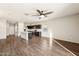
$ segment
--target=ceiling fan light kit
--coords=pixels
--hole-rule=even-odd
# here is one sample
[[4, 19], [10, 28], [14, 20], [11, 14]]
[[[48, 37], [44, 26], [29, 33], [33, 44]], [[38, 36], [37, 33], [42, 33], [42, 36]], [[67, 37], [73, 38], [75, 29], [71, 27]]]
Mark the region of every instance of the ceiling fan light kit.
[[[38, 9], [36, 11], [40, 14], [38, 15], [31, 15], [34, 16], [39, 16], [39, 19], [46, 17], [48, 16], [46, 15], [53, 13], [53, 11], [47, 12], [42, 11]], [[25, 15], [30, 15], [26, 13]]]

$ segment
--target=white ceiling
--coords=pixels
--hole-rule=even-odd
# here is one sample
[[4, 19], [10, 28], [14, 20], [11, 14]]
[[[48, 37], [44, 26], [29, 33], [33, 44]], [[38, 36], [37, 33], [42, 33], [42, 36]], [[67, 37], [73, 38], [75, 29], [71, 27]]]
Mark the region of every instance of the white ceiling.
[[[8, 20], [14, 22], [18, 21], [22, 21], [28, 23], [40, 21], [53, 19], [52, 20], [55, 18], [65, 16], [74, 14], [79, 13], [79, 4], [75, 3], [70, 4], [72, 3], [53, 3], [49, 4], [45, 3], [41, 4], [39, 3], [35, 4], [29, 3], [24, 4], [26, 3], [8, 3], [10, 4], [7, 3], [3, 4], [2, 2], [0, 5], [0, 19]], [[37, 9], [44, 10], [53, 11], [55, 12], [49, 15], [48, 16], [48, 17], [41, 19], [40, 19], [37, 17], [31, 16], [31, 15], [35, 15], [37, 13], [36, 10]], [[29, 14], [31, 14], [27, 16], [23, 14], [27, 13]]]

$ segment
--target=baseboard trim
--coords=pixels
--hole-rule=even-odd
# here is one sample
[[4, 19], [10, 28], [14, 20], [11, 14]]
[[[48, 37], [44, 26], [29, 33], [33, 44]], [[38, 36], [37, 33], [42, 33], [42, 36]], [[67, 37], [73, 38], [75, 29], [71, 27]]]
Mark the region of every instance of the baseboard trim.
[[59, 43], [55, 40], [52, 40], [63, 48], [74, 56], [78, 56], [76, 55], [69, 50], [65, 47]]
[[53, 39], [56, 39], [65, 41], [73, 43], [79, 44], [78, 42], [70, 41], [71, 40], [66, 40], [63, 38], [64, 39], [54, 37]]

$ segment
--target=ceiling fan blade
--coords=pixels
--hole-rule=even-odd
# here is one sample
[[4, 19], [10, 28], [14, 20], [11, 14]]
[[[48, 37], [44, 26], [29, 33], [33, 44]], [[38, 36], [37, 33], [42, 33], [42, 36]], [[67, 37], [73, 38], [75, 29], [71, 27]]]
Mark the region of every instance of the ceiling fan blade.
[[54, 12], [51, 11], [49, 12], [43, 14], [45, 15], [50, 14]]
[[41, 15], [44, 14], [39, 10], [37, 8], [37, 12]]

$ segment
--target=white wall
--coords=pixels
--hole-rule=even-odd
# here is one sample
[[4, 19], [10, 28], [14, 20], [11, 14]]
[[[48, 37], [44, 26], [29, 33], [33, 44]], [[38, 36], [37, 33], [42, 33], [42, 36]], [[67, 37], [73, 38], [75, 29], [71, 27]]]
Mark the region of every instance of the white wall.
[[51, 28], [53, 33], [55, 33], [52, 35], [56, 38], [63, 40], [74, 42], [79, 43], [79, 16], [68, 16], [70, 17], [66, 17], [58, 19], [53, 20], [52, 18], [52, 20], [48, 22], [48, 26], [50, 30]]
[[4, 21], [0, 20], [0, 39], [5, 39], [6, 37], [6, 21]]
[[43, 23], [42, 26], [42, 37], [49, 37], [49, 32], [48, 29], [49, 31], [48, 26], [46, 23]]
[[42, 30], [42, 36], [45, 37], [50, 37], [51, 36], [55, 38], [63, 40], [72, 42], [79, 43], [79, 16], [77, 15], [75, 16], [70, 16], [57, 19], [52, 19], [49, 21], [39, 22], [41, 23], [35, 23], [38, 24], [42, 24], [42, 29], [45, 27], [45, 25], [48, 29], [48, 32], [45, 32]]
[[14, 32], [15, 36], [18, 36], [18, 24], [17, 22], [14, 26]]
[[6, 33], [7, 37], [9, 35], [14, 35], [14, 25], [10, 23], [7, 23], [6, 21]]
[[6, 36], [10, 35], [9, 34], [9, 23], [6, 23]]
[[14, 25], [10, 25], [9, 28], [9, 33], [10, 35], [14, 35]]
[[21, 34], [24, 30], [24, 23], [22, 22], [18, 22], [18, 36], [22, 35]]

